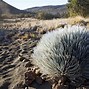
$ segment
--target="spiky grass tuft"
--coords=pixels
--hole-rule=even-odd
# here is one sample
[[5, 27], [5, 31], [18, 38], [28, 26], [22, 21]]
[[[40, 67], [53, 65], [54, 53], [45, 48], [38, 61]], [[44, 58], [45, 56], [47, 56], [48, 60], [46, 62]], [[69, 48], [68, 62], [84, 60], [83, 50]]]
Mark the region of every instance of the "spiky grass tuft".
[[34, 48], [34, 52], [32, 56], [33, 58], [33, 63], [38, 66], [43, 74], [47, 74], [52, 77], [61, 77], [59, 76], [64, 75], [68, 76], [71, 81], [74, 81], [79, 82], [75, 80], [79, 78], [82, 76], [86, 78], [86, 76], [89, 80], [89, 33], [84, 27], [78, 26], [71, 26], [73, 27], [63, 28], [65, 29], [60, 29], [50, 32], [46, 33], [48, 34], [43, 35], [42, 39], [40, 41], [37, 46], [37, 47]]

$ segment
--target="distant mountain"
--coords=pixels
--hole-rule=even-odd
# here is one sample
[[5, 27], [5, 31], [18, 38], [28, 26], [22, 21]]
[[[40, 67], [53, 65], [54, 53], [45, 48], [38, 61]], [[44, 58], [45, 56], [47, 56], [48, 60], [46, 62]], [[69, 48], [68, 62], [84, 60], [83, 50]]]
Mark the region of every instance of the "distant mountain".
[[57, 16], [56, 15], [60, 16], [59, 15], [61, 16], [59, 17], [63, 17], [65, 14], [66, 12], [67, 14], [67, 6], [65, 5], [61, 5], [51, 6], [47, 6], [37, 7], [29, 8], [25, 10], [20, 10], [10, 5], [4, 1], [2, 0], [0, 0], [0, 15], [2, 19], [2, 17], [5, 18], [12, 18], [12, 16], [15, 17], [36, 17], [37, 15], [37, 13], [42, 12], [43, 12]]
[[12, 15], [17, 14], [24, 13], [26, 11], [20, 10], [8, 4], [2, 0], [0, 0], [0, 15], [4, 14], [5, 15], [9, 15], [9, 14], [11, 15], [14, 14]]
[[47, 13], [55, 15], [59, 13], [60, 14], [68, 13], [67, 12], [67, 6], [65, 5], [58, 5], [54, 6], [48, 6], [36, 7], [26, 9], [27, 12], [31, 12], [36, 13], [41, 11]]

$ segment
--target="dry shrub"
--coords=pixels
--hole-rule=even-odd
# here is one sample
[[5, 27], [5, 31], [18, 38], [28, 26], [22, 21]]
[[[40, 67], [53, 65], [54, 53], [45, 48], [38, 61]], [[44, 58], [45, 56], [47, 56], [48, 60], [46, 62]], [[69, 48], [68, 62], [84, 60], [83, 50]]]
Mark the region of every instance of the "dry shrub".
[[25, 34], [20, 36], [20, 39], [26, 40], [24, 39], [29, 39], [29, 36], [26, 32]]

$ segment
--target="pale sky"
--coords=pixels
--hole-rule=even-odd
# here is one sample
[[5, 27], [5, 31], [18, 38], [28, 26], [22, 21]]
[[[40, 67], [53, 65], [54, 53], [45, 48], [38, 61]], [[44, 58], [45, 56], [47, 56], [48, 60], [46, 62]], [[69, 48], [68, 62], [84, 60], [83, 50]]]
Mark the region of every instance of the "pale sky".
[[22, 10], [25, 9], [33, 7], [40, 6], [53, 5], [59, 5], [66, 4], [68, 0], [2, 0], [17, 8]]

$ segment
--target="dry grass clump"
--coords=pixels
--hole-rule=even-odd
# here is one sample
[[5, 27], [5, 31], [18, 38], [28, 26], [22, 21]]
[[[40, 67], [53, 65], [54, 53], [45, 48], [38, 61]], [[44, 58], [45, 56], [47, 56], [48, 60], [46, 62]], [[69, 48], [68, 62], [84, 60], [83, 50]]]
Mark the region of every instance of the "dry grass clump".
[[77, 16], [73, 18], [68, 18], [68, 23], [72, 25], [75, 24], [79, 23], [80, 21], [84, 21], [86, 19], [80, 16]]

